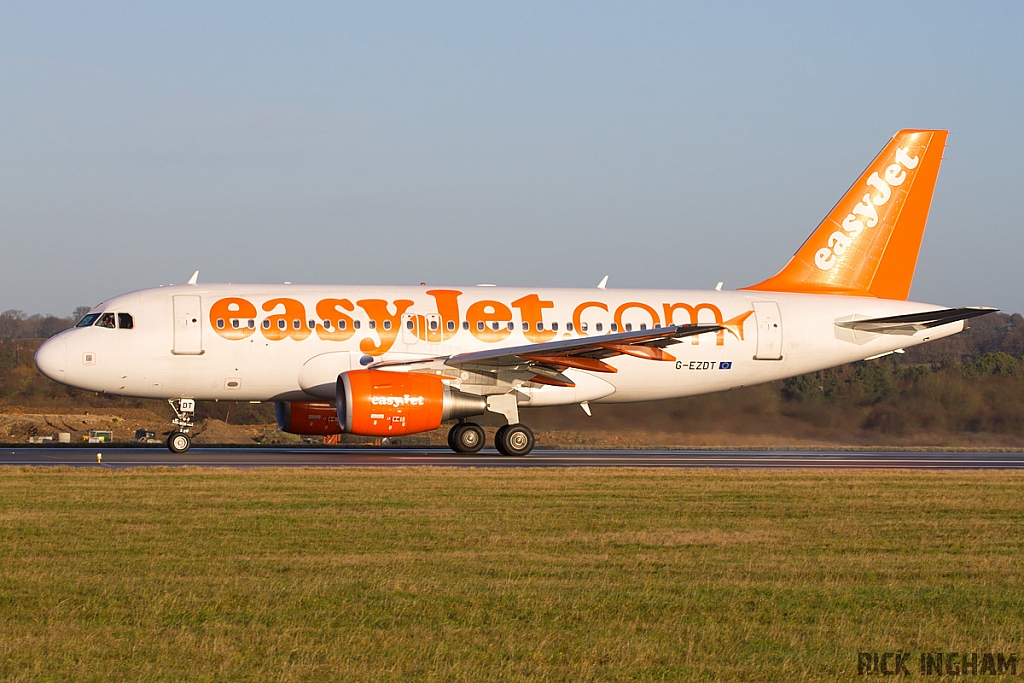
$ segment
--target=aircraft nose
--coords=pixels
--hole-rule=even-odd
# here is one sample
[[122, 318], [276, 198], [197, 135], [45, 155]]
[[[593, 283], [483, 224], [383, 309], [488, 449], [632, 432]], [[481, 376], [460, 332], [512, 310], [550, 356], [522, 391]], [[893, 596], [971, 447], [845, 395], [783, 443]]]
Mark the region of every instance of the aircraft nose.
[[67, 347], [66, 340], [62, 337], [56, 337], [45, 342], [40, 346], [35, 355], [35, 363], [40, 372], [54, 381], [63, 382], [65, 378]]

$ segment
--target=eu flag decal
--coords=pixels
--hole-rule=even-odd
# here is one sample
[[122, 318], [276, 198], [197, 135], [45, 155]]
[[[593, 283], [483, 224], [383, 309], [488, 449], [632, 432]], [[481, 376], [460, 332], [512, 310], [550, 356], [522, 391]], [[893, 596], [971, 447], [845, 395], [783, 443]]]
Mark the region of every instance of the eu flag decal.
[[730, 370], [732, 367], [732, 363], [731, 361], [729, 362], [720, 362], [719, 365], [719, 369], [724, 370]]

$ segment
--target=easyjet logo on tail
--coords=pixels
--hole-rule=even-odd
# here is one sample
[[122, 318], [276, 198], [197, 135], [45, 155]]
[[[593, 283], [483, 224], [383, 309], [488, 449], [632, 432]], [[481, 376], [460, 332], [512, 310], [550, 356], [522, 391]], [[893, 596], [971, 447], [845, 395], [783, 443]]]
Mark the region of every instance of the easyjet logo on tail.
[[827, 240], [827, 246], [819, 249], [815, 254], [814, 261], [817, 268], [823, 271], [828, 271], [835, 265], [838, 257], [845, 253], [859, 235], [866, 229], [874, 228], [879, 223], [879, 209], [884, 209], [893, 195], [893, 188], [903, 185], [908, 177], [907, 171], [913, 171], [919, 164], [919, 156], [911, 157], [906, 147], [899, 147], [895, 153], [895, 163], [888, 165], [884, 172], [884, 180], [877, 170], [866, 181], [869, 190], [842, 222], [841, 229], [831, 233]]

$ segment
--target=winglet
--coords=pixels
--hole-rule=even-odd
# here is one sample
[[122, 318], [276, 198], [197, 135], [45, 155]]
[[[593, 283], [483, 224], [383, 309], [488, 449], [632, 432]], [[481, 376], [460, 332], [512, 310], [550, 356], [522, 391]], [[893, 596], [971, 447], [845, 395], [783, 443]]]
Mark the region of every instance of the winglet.
[[767, 280], [743, 289], [750, 290], [863, 296], [907, 300], [948, 132], [944, 130], [903, 130], [896, 134], [811, 235], [781, 272]]

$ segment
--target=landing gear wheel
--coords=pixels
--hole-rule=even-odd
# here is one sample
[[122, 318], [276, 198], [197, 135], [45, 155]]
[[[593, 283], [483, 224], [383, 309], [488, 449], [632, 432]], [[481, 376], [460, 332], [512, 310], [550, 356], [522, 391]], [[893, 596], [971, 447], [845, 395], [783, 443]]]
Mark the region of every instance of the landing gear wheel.
[[505, 426], [496, 433], [495, 440], [495, 446], [500, 453], [507, 456], [524, 456], [530, 453], [534, 446], [534, 436], [531, 430], [525, 424], [515, 424]]
[[190, 448], [191, 442], [189, 435], [182, 432], [175, 431], [171, 433], [167, 441], [167, 446], [172, 453], [179, 454], [187, 452]]
[[453, 450], [459, 453], [470, 454], [474, 454], [480, 451], [484, 444], [485, 440], [483, 429], [477, 424], [468, 422], [456, 424], [449, 433], [449, 439]]
[[503, 436], [509, 425], [507, 424], [502, 426], [497, 429], [494, 437], [494, 441], [496, 448], [498, 448], [501, 453], [500, 446], [497, 445], [502, 442]]

